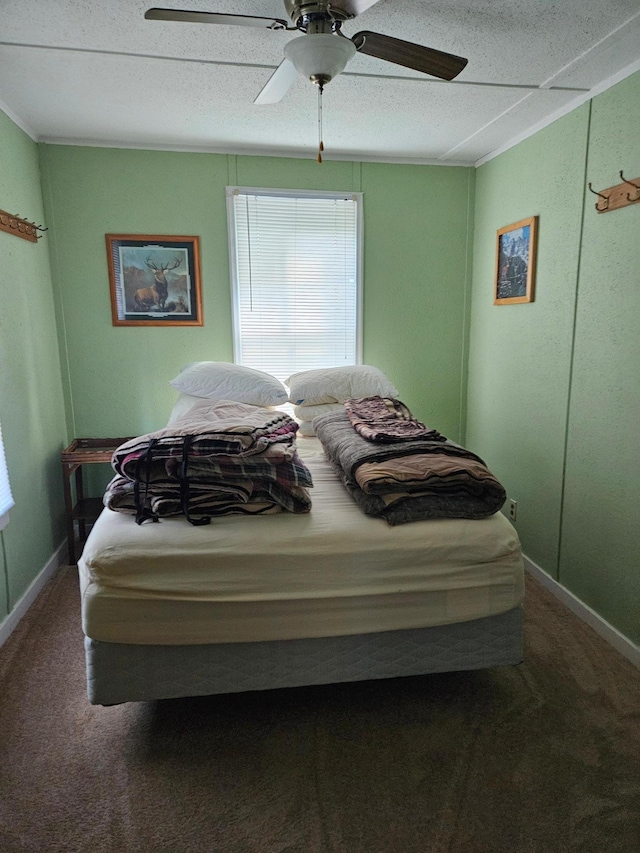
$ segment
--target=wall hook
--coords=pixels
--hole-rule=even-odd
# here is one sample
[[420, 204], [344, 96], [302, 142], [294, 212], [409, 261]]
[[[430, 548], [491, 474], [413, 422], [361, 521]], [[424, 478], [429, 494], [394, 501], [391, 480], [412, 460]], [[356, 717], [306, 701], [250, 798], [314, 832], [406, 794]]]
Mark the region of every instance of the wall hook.
[[626, 197], [629, 201], [634, 202], [640, 200], [640, 184], [636, 184], [628, 179], [624, 178], [623, 172], [624, 171], [620, 170], [619, 174], [624, 183], [628, 184], [633, 187], [637, 190], [636, 194], [634, 198], [631, 197], [628, 192]]
[[604, 211], [608, 209], [609, 197], [597, 191], [593, 190], [591, 182], [588, 183], [588, 188], [592, 193], [597, 195], [601, 198], [605, 200], [605, 203], [602, 207], [598, 201], [595, 205], [596, 210], [600, 211]]
[[0, 210], [0, 230], [17, 236], [35, 243], [39, 237], [38, 232], [48, 230], [22, 217], [18, 214], [13, 214], [5, 210]]

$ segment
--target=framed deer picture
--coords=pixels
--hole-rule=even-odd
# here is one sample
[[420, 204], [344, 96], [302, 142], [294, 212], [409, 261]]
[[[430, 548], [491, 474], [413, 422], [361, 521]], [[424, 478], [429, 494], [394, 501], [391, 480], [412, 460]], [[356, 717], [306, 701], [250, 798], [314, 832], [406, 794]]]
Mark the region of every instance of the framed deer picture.
[[199, 248], [199, 238], [195, 236], [175, 236], [106, 234], [106, 238], [113, 326], [203, 326]]

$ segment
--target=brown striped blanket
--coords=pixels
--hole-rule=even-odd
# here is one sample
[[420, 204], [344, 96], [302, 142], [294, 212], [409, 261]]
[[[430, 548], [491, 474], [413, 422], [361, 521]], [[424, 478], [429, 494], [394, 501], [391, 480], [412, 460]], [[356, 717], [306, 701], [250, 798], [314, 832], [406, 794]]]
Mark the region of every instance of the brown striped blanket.
[[379, 517], [394, 525], [417, 520], [435, 518], [483, 518], [498, 512], [506, 498], [505, 490], [479, 456], [450, 441], [410, 438], [392, 443], [367, 440], [355, 430], [346, 412], [337, 411], [313, 418], [313, 428], [328, 457], [345, 486], [360, 508], [367, 514]]
[[404, 441], [411, 438], [421, 438], [433, 441], [443, 442], [447, 439], [436, 430], [415, 419], [407, 406], [396, 398], [376, 396], [349, 399], [344, 402], [344, 408], [354, 429], [364, 438], [370, 441], [389, 442]]
[[104, 503], [111, 510], [134, 514], [138, 523], [183, 514], [194, 524], [207, 523], [211, 517], [230, 513], [263, 514], [286, 510], [298, 513], [310, 511], [311, 503], [307, 489], [312, 486], [311, 474], [297, 454], [295, 440], [298, 424], [284, 413], [239, 403], [204, 399], [168, 427], [131, 439], [120, 446], [113, 455], [112, 464], [116, 474], [105, 490]]

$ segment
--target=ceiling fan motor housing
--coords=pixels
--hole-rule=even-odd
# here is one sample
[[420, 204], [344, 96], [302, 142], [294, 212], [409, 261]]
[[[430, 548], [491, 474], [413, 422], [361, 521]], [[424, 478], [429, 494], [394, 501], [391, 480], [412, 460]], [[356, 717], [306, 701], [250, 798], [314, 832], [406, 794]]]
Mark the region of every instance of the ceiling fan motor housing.
[[323, 0], [315, 0], [315, 2], [306, 2], [298, 0], [284, 0], [286, 11], [294, 25], [304, 32], [314, 32], [321, 33], [339, 30], [341, 23], [353, 16], [342, 10], [337, 8], [330, 2]]

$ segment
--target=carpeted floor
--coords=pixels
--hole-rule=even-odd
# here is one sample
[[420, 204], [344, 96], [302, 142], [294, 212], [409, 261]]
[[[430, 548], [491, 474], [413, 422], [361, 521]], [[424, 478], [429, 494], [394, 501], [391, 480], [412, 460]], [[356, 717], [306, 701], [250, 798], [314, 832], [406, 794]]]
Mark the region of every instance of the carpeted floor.
[[640, 673], [534, 581], [527, 581], [525, 664], [512, 668], [280, 691], [102, 707], [89, 706], [86, 696], [76, 572], [65, 568], [47, 586], [0, 654], [0, 852], [50, 853], [420, 853], [640, 853]]

